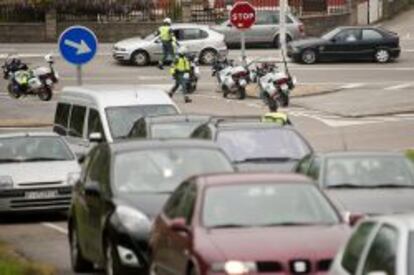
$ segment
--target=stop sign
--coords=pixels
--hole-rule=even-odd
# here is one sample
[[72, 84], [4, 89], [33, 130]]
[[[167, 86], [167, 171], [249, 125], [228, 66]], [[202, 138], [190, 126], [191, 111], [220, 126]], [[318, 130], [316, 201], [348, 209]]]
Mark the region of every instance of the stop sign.
[[230, 12], [230, 21], [232, 25], [239, 29], [247, 29], [251, 27], [255, 22], [256, 18], [256, 12], [254, 8], [250, 3], [246, 2], [238, 2], [233, 5], [233, 6]]

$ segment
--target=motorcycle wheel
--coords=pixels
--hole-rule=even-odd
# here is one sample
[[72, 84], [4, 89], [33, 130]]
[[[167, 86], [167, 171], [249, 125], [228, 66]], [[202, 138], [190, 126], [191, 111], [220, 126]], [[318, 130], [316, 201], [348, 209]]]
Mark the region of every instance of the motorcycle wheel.
[[53, 93], [52, 95], [52, 90], [49, 86], [45, 86], [38, 94], [39, 99], [43, 101], [47, 101], [51, 100]]
[[281, 93], [280, 100], [280, 105], [284, 107], [288, 107], [289, 105], [289, 96], [283, 93]]
[[224, 98], [228, 98], [227, 97], [230, 92], [230, 91], [226, 86], [222, 86], [223, 96]]
[[246, 95], [246, 91], [244, 87], [239, 87], [238, 92], [238, 99], [241, 100], [245, 99]]
[[21, 95], [20, 94], [15, 92], [13, 88], [13, 84], [11, 83], [9, 83], [7, 89], [10, 96], [11, 97], [16, 99], [20, 98]]

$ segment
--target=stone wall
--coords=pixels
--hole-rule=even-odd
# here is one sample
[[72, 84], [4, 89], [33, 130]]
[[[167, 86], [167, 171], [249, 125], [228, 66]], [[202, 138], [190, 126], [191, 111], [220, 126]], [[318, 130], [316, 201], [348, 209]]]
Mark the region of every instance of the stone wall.
[[46, 31], [45, 24], [41, 23], [0, 23], [0, 43], [27, 43], [42, 42], [46, 41]]
[[345, 25], [351, 25], [351, 14], [343, 14], [341, 15], [328, 15], [308, 16], [302, 17], [301, 20], [305, 27], [305, 31], [308, 36], [320, 36], [321, 34], [338, 26]]

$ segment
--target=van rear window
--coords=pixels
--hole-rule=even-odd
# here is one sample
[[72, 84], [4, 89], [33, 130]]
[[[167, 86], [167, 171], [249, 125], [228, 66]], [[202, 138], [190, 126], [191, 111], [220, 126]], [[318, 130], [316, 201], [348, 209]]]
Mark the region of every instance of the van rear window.
[[172, 115], [178, 114], [177, 109], [172, 105], [139, 105], [135, 106], [128, 106], [114, 107], [106, 108], [106, 113], [109, 126], [111, 133], [113, 139], [117, 139], [122, 138], [127, 136], [134, 124], [138, 119], [144, 116]]

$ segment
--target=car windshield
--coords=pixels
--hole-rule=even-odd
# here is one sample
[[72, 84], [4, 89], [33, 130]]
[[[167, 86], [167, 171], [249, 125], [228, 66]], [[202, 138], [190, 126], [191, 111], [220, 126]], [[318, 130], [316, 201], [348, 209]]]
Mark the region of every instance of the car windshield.
[[414, 187], [414, 168], [411, 162], [403, 156], [351, 156], [349, 157], [331, 157], [327, 159], [324, 175], [324, 185], [327, 187], [339, 187], [343, 186], [358, 187], [400, 187], [398, 186]]
[[329, 31], [321, 36], [322, 38], [322, 39], [326, 40], [330, 40], [334, 38], [341, 30], [340, 28], [335, 28], [337, 29], [332, 29], [334, 30]]
[[150, 126], [152, 135], [152, 138], [189, 138], [190, 135], [193, 131], [200, 123], [196, 122], [171, 122], [173, 123], [168, 123], [154, 124]]
[[106, 108], [106, 112], [108, 119], [109, 125], [113, 139], [123, 138], [128, 134], [134, 123], [138, 119], [144, 116], [171, 115], [178, 113], [177, 109], [171, 105], [137, 105], [135, 106], [130, 106], [114, 107]]
[[310, 148], [298, 134], [293, 131], [281, 128], [272, 128], [260, 129], [250, 128], [252, 129], [228, 130], [224, 130], [219, 132], [217, 139], [218, 144], [222, 147], [232, 160], [236, 162], [268, 160], [272, 161], [283, 160], [296, 160], [301, 158], [310, 153]]
[[68, 147], [60, 137], [25, 136], [23, 137], [4, 138], [0, 139], [0, 163], [24, 162], [45, 161], [65, 161], [74, 160], [74, 156]]
[[119, 193], [133, 193], [138, 192], [153, 193], [172, 192], [177, 186], [177, 185], [187, 178], [198, 174], [218, 172], [229, 172], [233, 171], [232, 166], [223, 153], [215, 149], [191, 148], [170, 148], [168, 149], [156, 149], [131, 152], [121, 154], [115, 157], [114, 172], [114, 188]]
[[337, 213], [326, 199], [315, 186], [310, 184], [290, 183], [250, 183], [248, 184], [216, 186], [206, 188], [202, 214], [203, 226], [210, 228], [242, 227], [292, 226], [297, 225], [310, 225], [323, 224], [330, 225], [339, 223], [339, 219]]

